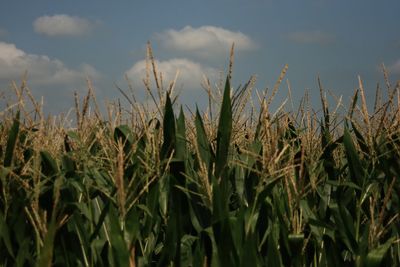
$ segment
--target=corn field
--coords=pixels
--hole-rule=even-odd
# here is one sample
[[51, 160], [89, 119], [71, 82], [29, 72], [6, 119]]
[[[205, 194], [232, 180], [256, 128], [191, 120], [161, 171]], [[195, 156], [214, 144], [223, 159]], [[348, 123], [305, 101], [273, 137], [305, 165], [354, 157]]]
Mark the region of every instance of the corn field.
[[88, 94], [82, 99], [76, 94], [74, 126], [67, 126], [63, 117], [46, 117], [25, 84], [15, 87], [17, 102], [0, 113], [0, 265], [7, 266], [331, 266], [400, 266], [400, 128], [399, 83], [394, 88], [388, 83], [388, 101], [383, 104], [378, 95], [371, 115], [367, 106], [362, 81], [346, 111], [341, 113], [329, 107], [320, 82], [322, 111], [313, 111], [305, 96], [297, 111], [287, 112], [284, 104], [274, 113], [270, 113], [270, 105], [287, 70], [285, 66], [272, 92], [259, 95], [260, 109], [251, 108], [252, 79], [242, 87], [231, 90], [231, 65], [224, 86], [216, 89], [206, 88], [210, 105], [206, 111], [198, 110], [187, 112], [178, 103], [171, 84], [166, 90], [159, 85], [155, 71], [157, 90], [151, 90], [145, 81], [146, 90], [156, 104], [154, 110], [150, 110], [120, 89], [129, 104], [129, 109], [118, 104], [109, 106], [105, 115], [99, 111], [93, 91], [89, 84]]

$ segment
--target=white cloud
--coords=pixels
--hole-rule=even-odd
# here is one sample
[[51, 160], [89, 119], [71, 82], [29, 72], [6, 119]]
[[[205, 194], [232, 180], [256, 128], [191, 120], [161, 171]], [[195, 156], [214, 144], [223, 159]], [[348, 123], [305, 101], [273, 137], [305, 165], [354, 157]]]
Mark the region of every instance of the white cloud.
[[400, 59], [398, 59], [395, 63], [388, 67], [388, 72], [389, 70], [390, 74], [400, 74]]
[[[207, 77], [214, 78], [214, 75], [218, 73], [216, 69], [209, 67], [204, 66], [200, 64], [184, 58], [175, 58], [168, 60], [164, 61], [160, 61], [156, 60], [155, 62], [158, 73], [162, 73], [164, 87], [168, 86], [170, 82], [174, 80], [177, 70], [179, 70], [179, 74], [176, 85], [179, 89], [182, 85], [183, 90], [188, 90], [193, 89], [200, 88], [203, 80], [203, 76], [206, 75]], [[146, 60], [142, 60], [135, 63], [126, 73], [129, 79], [137, 86], [143, 86], [143, 82], [142, 82], [146, 75]], [[151, 71], [151, 77], [152, 81], [154, 80], [153, 76]], [[153, 89], [154, 87], [154, 81], [153, 83]]]
[[36, 19], [33, 23], [33, 25], [35, 32], [49, 36], [77, 36], [84, 35], [88, 33], [92, 30], [95, 25], [95, 23], [83, 18], [60, 14], [61, 15], [47, 16], [43, 16]]
[[320, 31], [297, 31], [299, 32], [294, 32], [290, 33], [285, 36], [287, 39], [296, 43], [311, 44], [327, 44], [331, 43], [335, 41], [335, 36], [332, 34]]
[[42, 55], [29, 54], [17, 48], [14, 44], [2, 42], [0, 42], [0, 83], [2, 86], [9, 83], [13, 80], [19, 81], [23, 73], [27, 70], [28, 76], [28, 84], [34, 86], [55, 86], [59, 85], [68, 86], [75, 86], [85, 81], [86, 77], [96, 80], [100, 78], [100, 75], [95, 68], [87, 64], [82, 64], [78, 69], [72, 69], [65, 66], [63, 62], [57, 59], [50, 59], [48, 56]]
[[231, 31], [223, 28], [211, 26], [204, 26], [197, 28], [192, 28], [191, 26], [187, 26], [180, 30], [170, 29], [155, 35], [163, 47], [170, 50], [189, 51], [201, 56], [213, 55], [213, 54], [229, 50], [232, 44], [235, 43], [235, 51], [246, 50], [250, 50], [255, 48], [256, 44], [251, 38], [240, 32]]

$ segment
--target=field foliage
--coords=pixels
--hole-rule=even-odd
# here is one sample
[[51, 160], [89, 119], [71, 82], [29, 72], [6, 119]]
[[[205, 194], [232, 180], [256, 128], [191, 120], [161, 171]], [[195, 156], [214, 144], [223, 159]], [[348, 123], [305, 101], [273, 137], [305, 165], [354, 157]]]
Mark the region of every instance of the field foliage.
[[379, 92], [372, 112], [367, 107], [362, 81], [345, 113], [329, 106], [320, 82], [322, 110], [312, 110], [305, 95], [297, 110], [285, 111], [287, 102], [271, 114], [270, 106], [287, 69], [283, 68], [282, 73], [271, 92], [258, 92], [259, 109], [252, 107], [253, 80], [234, 90], [230, 84], [232, 69], [230, 65], [225, 83], [214, 88], [206, 82], [205, 87], [209, 100], [208, 110], [189, 110], [178, 105], [173, 82], [165, 89], [160, 85], [154, 61], [150, 60], [157, 88], [151, 91], [149, 77], [144, 80], [147, 93], [154, 103], [153, 108], [143, 105], [127, 92], [120, 89], [129, 107], [117, 103], [108, 107], [107, 112], [100, 112], [91, 85], [83, 100], [76, 94], [74, 124], [68, 124], [69, 117], [45, 117], [40, 104], [32, 97], [25, 83], [15, 89], [17, 102], [0, 112], [0, 265], [5, 266], [369, 266], [400, 266], [400, 175], [399, 84], [394, 87], [387, 82], [387, 101], [382, 104]]

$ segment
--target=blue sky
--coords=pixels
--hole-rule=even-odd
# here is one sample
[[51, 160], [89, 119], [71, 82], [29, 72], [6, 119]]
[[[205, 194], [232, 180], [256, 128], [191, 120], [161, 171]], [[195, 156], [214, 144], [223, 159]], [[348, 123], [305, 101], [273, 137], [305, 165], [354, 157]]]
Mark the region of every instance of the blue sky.
[[[319, 94], [316, 78], [320, 76], [325, 88], [338, 96], [343, 95], [345, 104], [358, 85], [357, 75], [361, 75], [371, 104], [377, 83], [384, 85], [380, 64], [385, 63], [393, 82], [400, 79], [400, 0], [373, 1], [369, 0], [334, 1], [322, 0], [287, 1], [258, 0], [150, 1], [44, 1], [0, 0], [0, 91], [9, 93], [11, 80], [19, 81], [22, 74], [28, 70], [28, 85], [37, 97], [44, 96], [47, 111], [57, 113], [73, 106], [73, 91], [85, 93], [85, 77], [90, 77], [95, 86], [97, 96], [101, 102], [121, 96], [115, 88], [115, 83], [122, 88], [128, 88], [123, 75], [132, 79], [135, 89], [143, 91], [142, 81], [146, 41], [151, 41], [156, 59], [167, 80], [173, 79], [177, 67], [181, 74], [177, 84], [182, 90], [182, 103], [194, 102], [205, 103], [206, 96], [200, 85], [203, 73], [208, 76], [216, 83], [219, 72], [226, 70], [229, 54], [230, 43], [234, 40], [236, 47], [233, 87], [245, 83], [252, 74], [257, 76], [256, 88], [260, 90], [273, 86], [283, 66], [288, 63], [289, 68], [286, 78], [290, 82], [295, 102], [299, 101], [305, 90], [308, 90], [317, 109]], [[286, 82], [281, 86], [278, 102], [287, 96]]]

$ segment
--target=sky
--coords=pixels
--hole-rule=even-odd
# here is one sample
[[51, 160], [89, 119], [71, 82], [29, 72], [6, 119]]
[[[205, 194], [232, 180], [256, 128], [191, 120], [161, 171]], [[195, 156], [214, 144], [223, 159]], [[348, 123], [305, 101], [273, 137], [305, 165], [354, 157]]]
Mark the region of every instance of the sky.
[[[296, 105], [307, 90], [316, 109], [320, 106], [317, 76], [321, 79], [324, 88], [337, 97], [343, 96], [343, 102], [347, 104], [358, 85], [358, 75], [362, 78], [368, 101], [372, 104], [378, 82], [384, 88], [382, 64], [386, 66], [391, 82], [395, 83], [400, 77], [400, 1], [396, 0], [331, 0], [281, 0], [219, 0], [121, 1], [89, 0], [82, 1], [44, 0], [31, 1], [13, 0], [0, 0], [0, 96], [10, 94], [12, 80], [19, 84], [25, 72], [28, 76], [27, 84], [36, 98], [44, 97], [45, 110], [52, 113], [65, 112], [73, 106], [73, 93], [85, 94], [87, 77], [92, 81], [99, 102], [111, 101], [122, 97], [116, 87], [126, 90], [129, 86], [124, 77], [128, 77], [138, 95], [143, 95], [144, 89], [143, 82], [147, 41], [151, 42], [158, 67], [166, 84], [174, 79], [177, 69], [180, 73], [176, 85], [181, 94], [181, 102], [185, 104], [198, 103], [201, 107], [206, 101], [206, 94], [200, 85], [205, 74], [214, 85], [227, 69], [231, 44], [235, 42], [235, 59], [232, 84], [234, 88], [245, 83], [254, 74], [257, 78], [256, 89], [272, 88], [279, 76], [281, 70], [287, 63], [289, 68], [278, 94], [277, 102], [284, 100], [288, 94], [288, 82], [290, 83], [293, 99]], [[0, 98], [0, 113], [5, 100]]]

